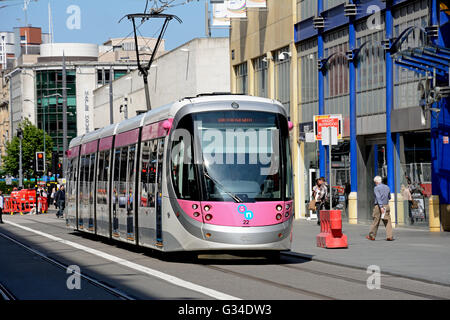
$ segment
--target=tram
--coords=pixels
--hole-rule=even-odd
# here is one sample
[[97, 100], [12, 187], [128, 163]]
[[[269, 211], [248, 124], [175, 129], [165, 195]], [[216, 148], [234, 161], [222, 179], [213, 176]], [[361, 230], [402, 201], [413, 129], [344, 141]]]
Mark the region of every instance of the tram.
[[67, 205], [64, 214], [68, 228], [166, 252], [182, 251], [234, 250], [252, 250], [273, 252], [290, 249], [292, 239], [293, 205], [292, 171], [289, 136], [292, 125], [282, 104], [270, 99], [238, 95], [220, 94], [205, 94], [175, 102], [113, 125], [73, 138], [67, 151], [66, 188]]

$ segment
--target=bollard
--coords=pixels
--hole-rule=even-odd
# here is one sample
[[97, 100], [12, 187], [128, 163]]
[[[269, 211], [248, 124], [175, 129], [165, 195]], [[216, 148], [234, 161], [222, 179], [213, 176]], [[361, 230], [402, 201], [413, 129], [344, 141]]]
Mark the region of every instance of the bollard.
[[318, 247], [329, 248], [348, 248], [347, 236], [342, 233], [342, 218], [340, 210], [321, 210], [320, 214], [321, 232], [317, 235], [316, 239]]

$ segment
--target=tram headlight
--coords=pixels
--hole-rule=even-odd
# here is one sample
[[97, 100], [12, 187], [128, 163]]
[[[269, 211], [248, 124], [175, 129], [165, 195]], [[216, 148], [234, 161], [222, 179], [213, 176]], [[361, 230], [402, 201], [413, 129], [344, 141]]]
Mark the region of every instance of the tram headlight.
[[197, 204], [193, 204], [192, 207], [193, 210], [195, 210], [199, 207], [198, 206]]
[[194, 212], [193, 216], [194, 214], [194, 217], [199, 217], [200, 215], [200, 213], [198, 212]]
[[204, 208], [204, 211], [208, 212], [209, 210], [210, 212], [210, 206], [206, 205]]
[[281, 205], [277, 205], [276, 208], [277, 211], [282, 211], [283, 207]]
[[286, 204], [286, 210], [289, 210], [290, 209], [290, 205], [288, 204]]
[[282, 216], [279, 212], [276, 216], [277, 221], [278, 220], [281, 220], [282, 218]]
[[213, 217], [211, 214], [207, 214], [205, 217], [206, 222], [207, 221], [210, 221]]

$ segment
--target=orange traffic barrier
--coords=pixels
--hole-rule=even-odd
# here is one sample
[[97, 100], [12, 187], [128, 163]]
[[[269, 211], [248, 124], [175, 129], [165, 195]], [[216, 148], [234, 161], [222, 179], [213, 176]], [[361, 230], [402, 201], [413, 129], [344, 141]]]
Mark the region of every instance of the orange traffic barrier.
[[320, 210], [320, 221], [321, 231], [316, 238], [318, 247], [329, 248], [348, 248], [347, 236], [342, 233], [342, 219], [340, 210]]
[[11, 197], [6, 197], [5, 195], [4, 200], [4, 207], [3, 212], [6, 213], [10, 213], [12, 209], [12, 202]]
[[[24, 213], [30, 213], [36, 206], [35, 190], [28, 190], [24, 189], [19, 191], [13, 191], [9, 197], [5, 197], [4, 207], [5, 206], [3, 211], [12, 215], [19, 212], [22, 216]], [[44, 208], [47, 206], [44, 203], [43, 207]]]
[[48, 209], [47, 197], [38, 197], [38, 210], [36, 210], [40, 213], [47, 213]]

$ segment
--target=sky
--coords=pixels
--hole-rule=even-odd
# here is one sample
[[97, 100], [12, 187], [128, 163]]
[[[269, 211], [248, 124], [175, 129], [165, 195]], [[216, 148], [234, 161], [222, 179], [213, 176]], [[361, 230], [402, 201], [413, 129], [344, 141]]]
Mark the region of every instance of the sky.
[[[132, 23], [127, 18], [118, 23], [121, 18], [127, 14], [134, 13], [143, 13], [147, 0], [31, 0], [27, 11], [28, 23], [35, 27], [41, 27], [44, 33], [48, 33], [48, 3], [51, 3], [54, 29], [54, 42], [66, 42], [103, 44], [110, 38], [123, 38], [132, 32]], [[174, 20], [169, 24], [165, 37], [166, 43], [166, 50], [170, 50], [194, 38], [205, 36], [205, 0], [194, 0], [186, 4], [170, 8], [164, 12], [177, 15], [184, 22], [180, 24]], [[0, 0], [0, 31], [12, 31], [14, 27], [24, 26], [25, 22], [25, 14], [23, 10], [23, 0]], [[148, 21], [139, 29], [143, 36], [152, 37], [158, 32], [162, 24], [163, 19], [156, 19], [152, 21]], [[219, 30], [212, 30], [212, 36], [228, 37], [228, 30]], [[77, 7], [79, 8], [80, 23], [78, 28], [75, 18]], [[177, 0], [176, 3], [184, 3], [186, 0]]]

